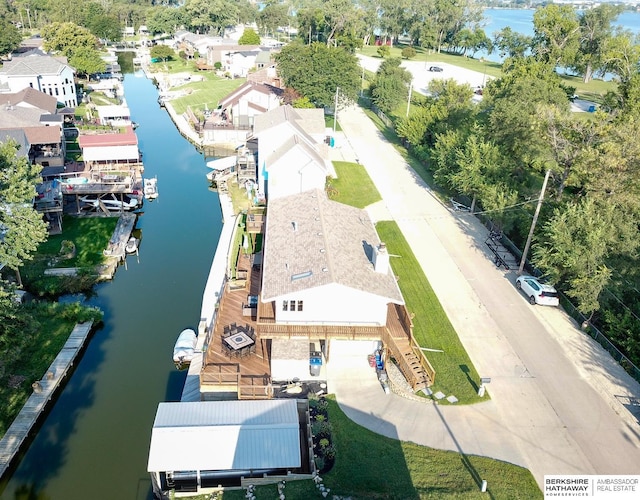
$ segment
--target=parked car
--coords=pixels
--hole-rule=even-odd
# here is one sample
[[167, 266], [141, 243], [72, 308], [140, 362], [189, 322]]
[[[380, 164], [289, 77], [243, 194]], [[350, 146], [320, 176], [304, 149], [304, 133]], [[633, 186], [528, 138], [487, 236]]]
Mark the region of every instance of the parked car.
[[107, 193], [101, 195], [95, 194], [91, 194], [81, 197], [80, 200], [84, 205], [84, 209], [95, 209], [99, 208], [101, 202], [109, 211], [132, 210], [138, 207], [138, 200], [125, 194], [121, 195], [114, 193]]
[[516, 280], [516, 288], [524, 293], [528, 297], [530, 304], [535, 305], [535, 304], [557, 306], [559, 305], [559, 295], [555, 288], [547, 284], [543, 283], [533, 276], [519, 276]]
[[443, 68], [438, 66], [431, 66], [430, 68], [429, 66], [429, 71], [434, 72], [443, 72]]

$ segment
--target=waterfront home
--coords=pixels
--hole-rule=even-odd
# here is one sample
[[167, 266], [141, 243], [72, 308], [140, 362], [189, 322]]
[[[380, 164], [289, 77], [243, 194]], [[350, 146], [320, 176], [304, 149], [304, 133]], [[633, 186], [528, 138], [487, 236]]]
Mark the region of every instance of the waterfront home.
[[[222, 294], [215, 323], [207, 327], [203, 361], [200, 376], [200, 399], [205, 400], [271, 398], [278, 392], [284, 382], [296, 379], [311, 383], [322, 383], [322, 373], [314, 376], [311, 371], [312, 352], [330, 364], [355, 354], [365, 357], [379, 347], [396, 359], [402, 372], [415, 390], [431, 385], [435, 372], [413, 338], [411, 319], [389, 264], [389, 255], [366, 211], [328, 200], [323, 188], [269, 200], [264, 228], [264, 247], [261, 258], [240, 252], [236, 276], [229, 280]], [[224, 348], [228, 325], [250, 335], [252, 351], [243, 350], [238, 356]], [[245, 225], [249, 234], [251, 220], [248, 213]]]
[[225, 121], [230, 122], [235, 127], [241, 127], [248, 128], [253, 125], [254, 117], [259, 114], [267, 112], [280, 106], [283, 92], [283, 90], [272, 86], [258, 83], [246, 82], [220, 100], [218, 104], [219, 115], [225, 115]]
[[106, 105], [104, 106], [96, 106], [96, 110], [98, 114], [98, 118], [101, 125], [116, 127], [126, 127], [132, 125], [130, 109], [125, 105]]
[[126, 126], [122, 131], [118, 130], [114, 131], [101, 131], [101, 133], [93, 133], [81, 134], [78, 139], [85, 165], [92, 169], [101, 167], [104, 170], [108, 168], [115, 169], [120, 169], [124, 167], [140, 167], [141, 163], [140, 152], [138, 148], [138, 140], [132, 126]]
[[76, 107], [78, 103], [74, 79], [75, 70], [66, 63], [66, 59], [45, 55], [35, 54], [17, 57], [5, 62], [0, 70], [0, 93], [14, 93], [27, 88], [33, 88], [56, 98], [57, 102], [67, 107]]
[[247, 142], [248, 147], [257, 152], [258, 184], [258, 196], [268, 199], [298, 193], [315, 188], [323, 189], [328, 176], [335, 176], [328, 154], [328, 147], [325, 140], [324, 112], [320, 109], [295, 109], [289, 105], [284, 105], [255, 117], [253, 131], [248, 137]]

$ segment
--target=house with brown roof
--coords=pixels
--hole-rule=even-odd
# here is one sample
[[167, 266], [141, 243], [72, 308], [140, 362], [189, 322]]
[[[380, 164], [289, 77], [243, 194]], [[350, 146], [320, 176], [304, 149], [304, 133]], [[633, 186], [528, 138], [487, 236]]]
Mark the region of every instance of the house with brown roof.
[[220, 116], [224, 115], [227, 121], [235, 127], [243, 127], [247, 128], [253, 125], [253, 120], [256, 115], [264, 113], [281, 105], [281, 101], [283, 90], [272, 86], [259, 83], [245, 82], [245, 83], [220, 100], [218, 107]]

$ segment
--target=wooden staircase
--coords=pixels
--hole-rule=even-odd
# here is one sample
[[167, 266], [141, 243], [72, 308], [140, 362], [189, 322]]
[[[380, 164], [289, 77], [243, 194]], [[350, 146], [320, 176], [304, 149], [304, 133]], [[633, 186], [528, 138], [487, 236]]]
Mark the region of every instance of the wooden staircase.
[[383, 340], [390, 354], [396, 361], [401, 371], [415, 392], [433, 385], [435, 379], [435, 371], [413, 336], [413, 325], [409, 314], [404, 305], [393, 305], [389, 305], [386, 333]]

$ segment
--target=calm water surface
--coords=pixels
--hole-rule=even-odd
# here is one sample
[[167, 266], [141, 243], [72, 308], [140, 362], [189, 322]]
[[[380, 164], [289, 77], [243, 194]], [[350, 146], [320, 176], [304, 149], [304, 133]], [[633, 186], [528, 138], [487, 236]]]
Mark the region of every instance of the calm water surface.
[[137, 132], [145, 166], [145, 176], [158, 176], [159, 198], [152, 203], [146, 202], [136, 227], [142, 230], [141, 255], [127, 257], [128, 270], [120, 266], [113, 281], [98, 286], [90, 302], [105, 311], [105, 326], [95, 333], [74, 372], [9, 481], [0, 486], [0, 499], [101, 500], [152, 498], [146, 466], [152, 425], [158, 402], [179, 400], [186, 373], [176, 371], [172, 362], [172, 348], [178, 334], [186, 326], [196, 327], [199, 320], [202, 294], [222, 226], [222, 216], [217, 194], [209, 191], [205, 175], [208, 170], [200, 153], [177, 132], [167, 113], [157, 105], [157, 90], [147, 78], [126, 75], [124, 84], [126, 97], [134, 121], [140, 125]]
[[[485, 24], [483, 28], [488, 37], [493, 39], [495, 33], [507, 27], [511, 27], [513, 31], [530, 36], [534, 35], [533, 23], [534, 9], [484, 9]], [[640, 33], [640, 14], [636, 12], [624, 11], [618, 18], [614, 24], [632, 32], [636, 34]], [[489, 60], [496, 62], [502, 60], [497, 53], [489, 54], [477, 52], [475, 58], [484, 57]]]

